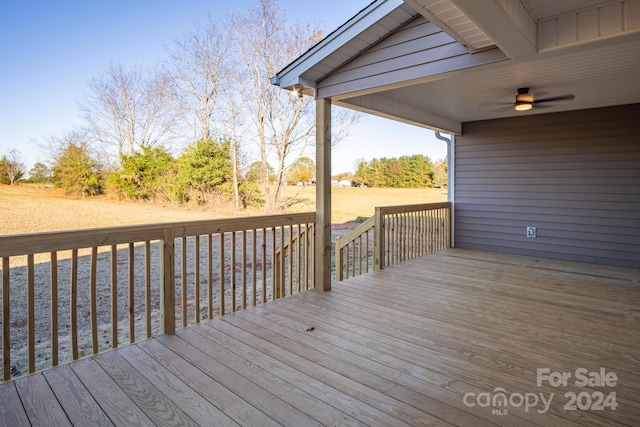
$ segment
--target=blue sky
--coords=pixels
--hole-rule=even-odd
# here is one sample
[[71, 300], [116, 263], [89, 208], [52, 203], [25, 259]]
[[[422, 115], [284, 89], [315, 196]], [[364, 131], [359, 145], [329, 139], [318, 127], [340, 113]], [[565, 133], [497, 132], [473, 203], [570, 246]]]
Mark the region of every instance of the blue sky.
[[[208, 16], [223, 17], [230, 10], [245, 11], [256, 2], [252, 0], [221, 1], [217, 0], [20, 0], [1, 2], [0, 10], [0, 156], [12, 149], [20, 151], [28, 169], [36, 162], [48, 159], [32, 141], [63, 135], [81, 123], [76, 102], [86, 94], [89, 80], [103, 72], [110, 63], [120, 63], [124, 66], [150, 66], [166, 56], [166, 47], [173, 39], [189, 30], [197, 22], [204, 22]], [[408, 154], [424, 154], [435, 160], [446, 157], [446, 145], [435, 139], [430, 131], [377, 118], [366, 116], [351, 129], [349, 136], [333, 153], [333, 173], [352, 171], [358, 158], [393, 157]], [[324, 0], [320, 2], [309, 0], [280, 0], [280, 4], [292, 22], [319, 24], [328, 34], [369, 4], [371, 0]]]

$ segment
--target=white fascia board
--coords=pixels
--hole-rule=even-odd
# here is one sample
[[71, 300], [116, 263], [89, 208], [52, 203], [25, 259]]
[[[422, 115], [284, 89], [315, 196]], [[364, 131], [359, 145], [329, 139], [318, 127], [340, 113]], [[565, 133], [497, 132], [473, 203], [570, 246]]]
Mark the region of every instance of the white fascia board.
[[498, 1], [456, 0], [451, 0], [456, 6], [487, 35], [492, 39], [495, 43], [509, 58], [513, 59], [537, 54], [537, 25], [519, 0], [513, 0], [509, 1], [511, 12], [507, 11]]
[[380, 0], [371, 4], [352, 19], [339, 28], [279, 72], [275, 76], [271, 78], [271, 83], [284, 88], [288, 88], [301, 85], [314, 88], [314, 86], [309, 86], [310, 82], [304, 81], [303, 74], [317, 64], [344, 45], [383, 18], [394, 10], [404, 4], [403, 0]]
[[441, 131], [453, 134], [461, 134], [462, 130], [462, 126], [460, 122], [414, 106], [393, 99], [379, 94], [372, 94], [343, 99], [334, 102], [334, 104], [358, 111], [425, 128], [437, 131]]

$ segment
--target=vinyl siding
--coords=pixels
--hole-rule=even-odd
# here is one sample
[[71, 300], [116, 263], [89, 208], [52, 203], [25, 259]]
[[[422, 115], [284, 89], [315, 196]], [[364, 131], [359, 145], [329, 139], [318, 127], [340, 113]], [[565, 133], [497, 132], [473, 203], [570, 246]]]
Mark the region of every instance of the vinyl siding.
[[[618, 266], [640, 268], [640, 104], [626, 106], [464, 123], [462, 135], [456, 138], [455, 167], [455, 245], [459, 247], [596, 263]], [[537, 239], [525, 238], [526, 226], [536, 226]]]

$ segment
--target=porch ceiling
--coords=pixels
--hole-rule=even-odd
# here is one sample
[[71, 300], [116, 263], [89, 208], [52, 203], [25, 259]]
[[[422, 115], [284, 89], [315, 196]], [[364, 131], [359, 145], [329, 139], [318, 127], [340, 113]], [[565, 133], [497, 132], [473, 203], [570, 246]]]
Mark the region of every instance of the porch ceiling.
[[[505, 61], [450, 73], [429, 81], [394, 89], [381, 89], [380, 95], [462, 122], [490, 119], [521, 115], [557, 112], [640, 103], [640, 44], [637, 37], [629, 37], [624, 40], [609, 41], [594, 46], [590, 45], [569, 51], [559, 50], [531, 58]], [[537, 98], [568, 94], [576, 95], [573, 101], [554, 103], [543, 108], [537, 107], [527, 112], [518, 112], [512, 107], [519, 87], [529, 87], [532, 94]]]
[[[313, 51], [313, 59], [304, 55], [282, 71], [273, 82], [289, 89], [305, 87], [305, 93], [321, 98], [330, 96], [335, 104], [426, 127], [458, 133], [462, 122], [515, 116], [576, 110], [640, 103], [640, 1], [574, 0], [555, 2], [540, 0], [502, 0], [489, 3], [465, 0], [378, 0], [334, 33], [330, 40], [351, 32], [340, 44], [319, 44]], [[437, 25], [454, 40], [469, 49], [469, 62], [488, 53], [485, 49], [497, 48], [505, 55], [505, 60], [476, 61], [476, 66], [462, 69], [443, 69], [418, 75], [414, 73], [389, 73], [388, 62], [368, 86], [350, 76], [361, 78], [351, 71], [368, 51], [388, 41], [389, 36], [420, 15]], [[528, 87], [536, 98], [575, 94], [574, 101], [552, 103], [526, 112], [516, 112], [512, 106], [519, 87]], [[394, 71], [412, 67], [410, 56], [404, 53], [393, 59], [399, 68]], [[335, 86], [336, 75], [347, 75], [339, 86]], [[387, 30], [392, 23], [396, 28], [380, 34], [381, 23]], [[330, 91], [324, 90], [323, 83], [329, 81], [333, 85]]]

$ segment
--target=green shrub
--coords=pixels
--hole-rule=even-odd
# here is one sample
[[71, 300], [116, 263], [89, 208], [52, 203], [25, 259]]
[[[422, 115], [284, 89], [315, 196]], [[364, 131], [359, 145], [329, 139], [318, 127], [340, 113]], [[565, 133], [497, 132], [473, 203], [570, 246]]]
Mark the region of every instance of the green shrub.
[[121, 169], [108, 175], [107, 180], [107, 187], [109, 191], [129, 199], [155, 199], [162, 195], [166, 194], [166, 187], [168, 183], [167, 177], [171, 175], [174, 159], [164, 148], [159, 148], [143, 147], [141, 152], [134, 153], [133, 155], [122, 155], [121, 160]]
[[90, 196], [97, 195], [102, 193], [103, 181], [96, 163], [91, 157], [88, 150], [84, 144], [76, 145], [70, 142], [56, 160], [53, 170], [52, 182], [56, 187], [64, 189], [67, 194], [79, 196]]

